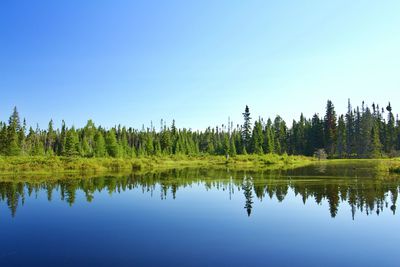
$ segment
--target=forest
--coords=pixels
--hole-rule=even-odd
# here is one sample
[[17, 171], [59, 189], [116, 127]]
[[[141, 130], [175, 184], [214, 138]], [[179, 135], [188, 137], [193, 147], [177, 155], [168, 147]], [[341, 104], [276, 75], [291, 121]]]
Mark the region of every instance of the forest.
[[384, 109], [374, 103], [369, 108], [363, 101], [361, 107], [353, 108], [349, 99], [347, 114], [337, 115], [332, 101], [327, 100], [324, 117], [316, 113], [310, 118], [306, 118], [301, 114], [299, 120], [293, 120], [290, 126], [279, 115], [272, 119], [259, 119], [252, 121], [250, 109], [247, 105], [243, 113], [243, 124], [234, 126], [232, 121], [225, 125], [209, 127], [203, 131], [195, 131], [185, 128], [178, 129], [173, 121], [172, 125], [168, 126], [161, 119], [160, 128], [156, 130], [155, 126], [140, 130], [119, 125], [108, 129], [96, 125], [90, 119], [83, 128], [67, 127], [63, 120], [60, 128], [55, 128], [51, 119], [46, 129], [27, 127], [26, 120], [21, 120], [16, 107], [13, 111], [7, 122], [0, 122], [0, 156], [45, 156], [130, 158], [143, 156], [180, 155], [225, 155], [234, 156], [240, 154], [280, 154], [313, 156], [317, 151], [322, 152], [330, 158], [371, 158], [394, 157], [399, 155], [400, 147], [400, 122], [398, 116], [394, 116], [390, 102]]

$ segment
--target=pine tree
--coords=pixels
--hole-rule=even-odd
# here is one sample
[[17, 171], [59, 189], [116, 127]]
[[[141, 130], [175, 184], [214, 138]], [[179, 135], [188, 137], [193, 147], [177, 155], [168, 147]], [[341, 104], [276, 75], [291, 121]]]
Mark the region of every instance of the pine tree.
[[337, 134], [336, 131], [336, 114], [335, 112], [333, 103], [329, 100], [327, 102], [326, 110], [326, 114], [324, 120], [325, 145], [326, 150], [327, 152], [330, 156], [334, 155], [335, 151], [335, 146]]
[[18, 143], [18, 136], [16, 131], [14, 127], [13, 126], [9, 126], [8, 128], [7, 137], [7, 142], [6, 155], [9, 156], [16, 156], [20, 154], [20, 149]]
[[274, 120], [274, 134], [275, 138], [274, 143], [275, 143], [275, 147], [274, 149], [276, 153], [281, 154], [286, 153], [287, 151], [287, 128], [285, 123], [281, 117], [280, 116], [276, 116]]
[[324, 148], [324, 125], [323, 120], [319, 118], [318, 114], [314, 114], [311, 123], [310, 133], [309, 137], [311, 141], [309, 141], [313, 144], [311, 145], [312, 149], [311, 154], [312, 154], [316, 151]]
[[234, 140], [235, 138], [233, 134], [230, 139], [230, 146], [229, 151], [230, 149], [230, 155], [232, 156], [236, 156], [237, 154], [236, 146], [235, 144], [235, 140]]
[[371, 144], [369, 152], [369, 157], [372, 158], [378, 158], [382, 156], [381, 149], [382, 149], [382, 145], [380, 141], [379, 134], [379, 127], [377, 123], [375, 122], [372, 129], [371, 134], [371, 140], [370, 142]]
[[230, 146], [231, 148], [230, 143], [229, 136], [228, 134], [224, 134], [223, 137], [222, 154], [225, 155], [231, 155]]
[[105, 140], [106, 148], [108, 155], [112, 157], [119, 157], [120, 153], [119, 146], [117, 142], [116, 133], [115, 129], [113, 128], [107, 132]]
[[362, 111], [363, 111], [361, 118], [360, 125], [360, 135], [359, 137], [361, 145], [358, 157], [365, 157], [363, 158], [369, 157], [369, 154], [371, 150], [371, 131], [373, 127], [374, 121], [374, 120], [371, 113], [369, 107], [365, 108], [363, 103]]
[[46, 134], [46, 138], [45, 149], [46, 154], [51, 155], [53, 155], [54, 151], [52, 150], [54, 149], [53, 147], [55, 143], [56, 139], [56, 134], [53, 127], [53, 120], [50, 120], [49, 124], [48, 125], [48, 130]]
[[253, 131], [251, 139], [251, 152], [257, 154], [263, 154], [263, 132], [262, 125], [260, 121], [256, 121], [254, 125]]
[[355, 146], [354, 141], [355, 143], [354, 133], [355, 129], [354, 128], [354, 119], [355, 121], [354, 115], [350, 101], [350, 99], [348, 99], [348, 110], [346, 114], [345, 120], [346, 130], [346, 151], [347, 157], [349, 157], [355, 152], [354, 148]]
[[64, 154], [66, 156], [77, 156], [79, 153], [79, 141], [77, 133], [74, 127], [73, 127], [67, 131], [66, 136], [66, 140]]
[[346, 147], [347, 149], [346, 142], [347, 138], [346, 137], [346, 130], [345, 121], [343, 116], [342, 114], [339, 118], [338, 124], [337, 135], [337, 149], [338, 157], [340, 158], [344, 158], [346, 153]]
[[164, 154], [168, 155], [172, 153], [172, 142], [170, 130], [165, 128], [164, 126], [164, 130], [161, 133], [161, 138], [160, 143], [162, 151]]
[[157, 138], [154, 142], [154, 154], [158, 156], [160, 156], [162, 154], [161, 143], [160, 145], [160, 140]]
[[57, 155], [64, 155], [65, 153], [66, 135], [67, 131], [66, 127], [65, 122], [66, 121], [62, 120], [61, 132], [57, 142]]
[[21, 127], [20, 123], [20, 119], [19, 114], [17, 110], [17, 107], [14, 107], [13, 112], [10, 117], [9, 120], [9, 125], [15, 127], [16, 131], [18, 131]]
[[362, 141], [360, 137], [361, 135], [361, 119], [362, 117], [358, 106], [355, 111], [354, 110], [355, 116], [354, 130], [355, 142], [355, 148], [357, 156], [361, 156], [362, 155], [363, 151]]
[[270, 119], [268, 119], [264, 132], [264, 152], [267, 153], [274, 153], [275, 151], [275, 145], [274, 141], [275, 139], [274, 132], [272, 128], [272, 123]]
[[388, 118], [386, 130], [386, 147], [385, 149], [387, 153], [391, 153], [394, 150], [395, 146], [395, 124], [394, 117], [392, 112], [392, 108], [390, 103], [389, 101], [388, 107], [387, 105], [386, 109], [388, 112]]
[[94, 140], [94, 155], [97, 157], [105, 157], [107, 152], [106, 151], [106, 146], [104, 137], [101, 131], [99, 130], [98, 130], [95, 135]]
[[249, 107], [246, 104], [245, 110], [246, 111], [242, 114], [244, 119], [244, 123], [242, 127], [242, 135], [243, 145], [246, 149], [246, 151], [249, 151], [250, 149], [251, 135], [251, 120]]
[[145, 138], [146, 142], [145, 140], [145, 145], [144, 149], [145, 149], [147, 155], [153, 155], [154, 153], [154, 146], [152, 133], [151, 135], [149, 131], [148, 130]]
[[0, 122], [0, 155], [6, 155], [7, 153], [7, 127], [5, 123]]

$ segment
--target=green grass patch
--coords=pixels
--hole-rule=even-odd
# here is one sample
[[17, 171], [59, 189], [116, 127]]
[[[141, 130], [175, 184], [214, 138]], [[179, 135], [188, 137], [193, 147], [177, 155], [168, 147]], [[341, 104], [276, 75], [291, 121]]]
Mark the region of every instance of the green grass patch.
[[159, 156], [131, 158], [127, 159], [119, 158], [92, 158], [70, 157], [0, 157], [0, 174], [25, 173], [49, 173], [72, 172], [90, 173], [103, 172], [142, 171], [160, 170], [184, 167], [217, 167], [235, 169], [275, 168], [289, 168], [309, 164], [315, 160], [308, 157], [268, 154], [266, 155], [243, 155], [227, 158], [223, 156], [212, 156], [208, 155], [192, 156], [181, 155], [171, 156]]

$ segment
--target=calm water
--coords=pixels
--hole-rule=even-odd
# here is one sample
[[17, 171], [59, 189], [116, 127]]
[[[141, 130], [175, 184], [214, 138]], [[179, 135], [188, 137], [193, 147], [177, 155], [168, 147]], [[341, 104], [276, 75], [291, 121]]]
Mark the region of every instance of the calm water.
[[38, 177], [4, 177], [0, 179], [0, 266], [217, 266], [399, 266], [400, 218], [396, 210], [400, 181], [399, 177], [382, 177], [369, 165], [350, 166], [346, 165], [327, 166], [319, 165], [290, 171], [274, 172], [243, 172], [224, 170], [175, 170], [157, 174], [75, 178], [55, 177], [51, 180]]

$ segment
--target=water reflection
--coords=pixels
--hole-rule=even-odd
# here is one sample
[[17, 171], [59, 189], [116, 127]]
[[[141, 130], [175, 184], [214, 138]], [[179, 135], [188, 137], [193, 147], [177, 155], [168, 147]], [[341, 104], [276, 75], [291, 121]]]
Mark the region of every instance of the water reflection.
[[[110, 193], [110, 194], [128, 190], [139, 189], [144, 193], [153, 195], [159, 192], [161, 200], [171, 197], [175, 199], [180, 191], [187, 187], [202, 187], [224, 191], [229, 194], [229, 199], [235, 194], [242, 194], [244, 198], [244, 208], [247, 215], [251, 216], [255, 197], [259, 200], [268, 199], [275, 199], [280, 202], [284, 201], [289, 192], [293, 192], [297, 199], [305, 204], [310, 201], [320, 204], [324, 201], [328, 203], [330, 216], [333, 218], [338, 214], [339, 204], [343, 203], [350, 206], [351, 214], [354, 220], [357, 211], [368, 215], [373, 214], [379, 215], [384, 209], [389, 209], [395, 214], [400, 182], [400, 178], [394, 177], [379, 178], [375, 177], [358, 178], [358, 176], [337, 178], [317, 176], [304, 176], [303, 169], [300, 173], [288, 172], [235, 172], [223, 170], [182, 169], [150, 174], [134, 174], [119, 176], [111, 176], [88, 178], [63, 178], [59, 179], [17, 178], [7, 179], [3, 178], [0, 182], [0, 201], [7, 204], [12, 217], [16, 216], [18, 207], [23, 206], [28, 196], [30, 197], [43, 191], [47, 193], [47, 198], [50, 202], [56, 195], [73, 207], [78, 189], [83, 191], [87, 202], [95, 201], [94, 192]], [[318, 168], [317, 173], [322, 171]]]

